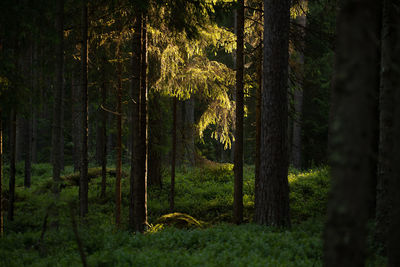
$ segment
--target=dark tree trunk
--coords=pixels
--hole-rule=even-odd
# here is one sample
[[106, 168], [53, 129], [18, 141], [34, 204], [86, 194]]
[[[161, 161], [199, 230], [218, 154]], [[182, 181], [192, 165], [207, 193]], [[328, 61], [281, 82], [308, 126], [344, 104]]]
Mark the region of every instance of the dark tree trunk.
[[[28, 117], [27, 120], [27, 130], [25, 134], [25, 162], [24, 183], [24, 187], [26, 188], [30, 188], [31, 184], [31, 167], [32, 157], [31, 153], [32, 149], [32, 118]], [[32, 96], [30, 96], [30, 101], [29, 105], [30, 107], [30, 111], [32, 111]]]
[[138, 159], [137, 167], [138, 169], [138, 175], [136, 179], [134, 179], [135, 184], [134, 189], [135, 189], [134, 200], [134, 230], [138, 232], [143, 232], [147, 223], [147, 119], [148, 121], [147, 112], [147, 72], [146, 74], [147, 66], [147, 22], [146, 15], [143, 15], [142, 19], [141, 54], [141, 68], [140, 91], [140, 95], [139, 130]]
[[288, 143], [287, 136], [288, 114], [288, 98], [287, 94], [288, 82], [288, 54], [290, 7], [290, 0], [264, 0], [264, 49], [262, 104], [261, 124], [260, 153], [261, 160], [260, 165], [258, 186], [256, 191], [255, 216], [255, 223], [264, 224], [275, 226], [290, 226], [289, 205], [288, 170]]
[[376, 94], [379, 87], [379, 72], [380, 54], [379, 47], [380, 39], [381, 7], [380, 1], [370, 0], [361, 2], [354, 0], [342, 1], [337, 22], [337, 32], [338, 36], [332, 99], [333, 110], [330, 132], [330, 153], [332, 184], [324, 235], [324, 266], [364, 266], [365, 260], [366, 222], [369, 216], [372, 196], [371, 191], [374, 175], [371, 171], [371, 158], [376, 157], [374, 145], [376, 123], [374, 119], [377, 98]]
[[3, 164], [2, 166], [3, 160], [2, 162], [3, 156], [3, 137], [2, 118], [2, 110], [0, 107], [0, 237], [4, 236], [3, 235], [3, 228], [4, 230], [3, 223], [3, 206], [2, 201], [3, 197], [2, 193], [3, 171]]
[[82, 135], [81, 130], [81, 126], [82, 120], [81, 115], [81, 99], [82, 101], [81, 92], [81, 86], [77, 84], [81, 83], [76, 78], [78, 75], [75, 73], [73, 73], [72, 78], [71, 90], [72, 90], [71, 94], [71, 98], [72, 108], [71, 106], [72, 120], [71, 118], [72, 123], [71, 127], [72, 131], [73, 151], [73, 158], [74, 172], [80, 171], [81, 144]]
[[59, 192], [60, 174], [62, 166], [62, 160], [61, 156], [62, 152], [61, 148], [62, 138], [62, 99], [63, 83], [64, 47], [63, 43], [64, 27], [63, 17], [64, 15], [64, 2], [64, 0], [57, 1], [57, 16], [56, 21], [58, 44], [56, 47], [56, 84], [54, 94], [53, 124], [52, 129], [52, 141], [53, 175], [53, 192], [57, 195]]
[[[106, 187], [107, 169], [106, 171], [107, 163], [107, 113], [105, 110], [101, 109], [101, 146], [102, 151], [101, 156], [102, 176], [101, 189], [101, 193], [100, 197], [104, 199], [106, 195]], [[101, 90], [102, 98], [102, 105], [105, 106], [107, 99], [107, 90], [105, 78], [106, 77], [105, 70], [106, 59], [104, 59], [103, 66], [103, 81]]]
[[190, 166], [194, 166], [195, 162], [195, 150], [194, 133], [195, 135], [194, 126], [194, 119], [195, 101], [193, 95], [191, 98], [184, 102], [185, 108], [185, 122], [184, 126], [185, 130], [185, 159], [186, 163]]
[[82, 15], [81, 19], [82, 27], [82, 37], [81, 60], [81, 87], [82, 85], [81, 93], [82, 99], [81, 120], [82, 118], [81, 125], [81, 152], [80, 175], [80, 185], [79, 189], [80, 209], [80, 216], [83, 217], [88, 213], [88, 68], [87, 64], [88, 56], [88, 49], [87, 45], [88, 39], [88, 33], [87, 0], [84, 0], [82, 4]]
[[396, 48], [400, 37], [398, 13], [399, 4], [395, 5], [392, 0], [385, 0], [383, 10], [382, 39], [382, 56], [381, 60], [382, 68], [379, 107], [380, 105], [380, 126], [379, 149], [379, 157], [377, 183], [376, 212], [376, 224], [375, 233], [376, 241], [385, 248], [387, 247], [388, 233], [390, 222], [389, 215], [393, 208], [391, 196], [389, 193], [391, 186], [390, 184], [396, 179], [394, 171], [396, 162], [392, 161], [392, 157], [395, 152], [394, 147], [394, 139], [393, 130], [396, 92], [400, 85], [399, 79], [400, 75], [395, 66], [400, 65], [399, 52]]
[[177, 97], [173, 97], [173, 117], [172, 138], [172, 153], [171, 158], [172, 156], [171, 165], [171, 177], [170, 198], [170, 211], [173, 212], [175, 207], [174, 199], [175, 197], [175, 179], [176, 159], [176, 149], [177, 129]]
[[[293, 167], [301, 170], [302, 164], [302, 157], [301, 153], [302, 149], [302, 124], [303, 96], [304, 64], [304, 42], [306, 23], [306, 14], [304, 13], [296, 18], [297, 23], [301, 26], [301, 41], [300, 50], [297, 52], [299, 56], [298, 62], [300, 67], [299, 72], [297, 79], [297, 85], [294, 92], [294, 109], [295, 115], [293, 121], [292, 146], [291, 152], [292, 156], [291, 156]], [[300, 1], [305, 2], [306, 0]]]
[[135, 201], [135, 187], [137, 182], [135, 181], [139, 176], [138, 166], [139, 146], [139, 116], [140, 108], [139, 101], [141, 73], [141, 40], [142, 36], [141, 27], [141, 15], [137, 13], [134, 25], [134, 33], [132, 41], [132, 50], [131, 69], [132, 73], [131, 82], [131, 92], [132, 96], [131, 105], [132, 110], [131, 111], [132, 120], [131, 131], [131, 139], [132, 151], [131, 158], [130, 181], [130, 194], [129, 217], [129, 222], [131, 230], [135, 230], [136, 226], [135, 221], [135, 211], [134, 207]]
[[10, 130], [10, 169], [9, 190], [9, 199], [8, 216], [8, 220], [13, 222], [14, 218], [14, 213], [15, 191], [15, 187], [16, 165], [16, 126], [17, 118], [16, 111], [12, 109], [11, 114], [11, 118], [10, 123], [11, 121]]
[[256, 90], [256, 137], [255, 160], [255, 191], [258, 191], [259, 182], [259, 178], [260, 160], [261, 160], [260, 155], [261, 121], [261, 109], [262, 93], [261, 95], [262, 87], [262, 66], [263, 62], [262, 57], [263, 59], [262, 40], [262, 34], [260, 34], [260, 41], [261, 43], [258, 52], [257, 80], [258, 84]]
[[157, 186], [160, 188], [162, 187], [161, 168], [161, 161], [162, 163], [161, 153], [160, 149], [163, 132], [162, 125], [163, 124], [162, 111], [160, 107], [160, 96], [159, 92], [153, 92], [152, 96], [149, 101], [149, 147], [148, 170], [148, 184], [151, 185]]
[[[23, 158], [23, 152], [25, 137], [25, 119], [21, 116], [17, 116], [16, 123], [16, 163], [20, 162]], [[22, 65], [22, 63], [17, 63], [20, 65]]]
[[399, 105], [400, 101], [400, 72], [399, 68], [400, 64], [400, 49], [399, 45], [400, 37], [400, 2], [392, 0], [383, 0], [382, 51], [382, 63], [380, 104], [381, 112], [380, 116], [381, 120], [380, 129], [380, 156], [377, 193], [377, 207], [376, 228], [378, 240], [381, 244], [386, 245], [387, 240], [388, 267], [400, 266], [400, 247], [399, 243], [400, 235], [399, 227], [400, 223], [400, 196], [399, 192], [400, 188], [400, 149], [400, 142], [398, 137], [400, 136], [400, 109]]
[[117, 61], [118, 59], [117, 68], [118, 81], [117, 94], [117, 120], [116, 124], [117, 132], [117, 146], [116, 175], [115, 195], [116, 199], [116, 222], [117, 228], [120, 224], [121, 218], [121, 179], [122, 157], [122, 67], [120, 49], [120, 43], [117, 46]]
[[243, 84], [244, 64], [244, 0], [239, 1], [239, 6], [236, 12], [237, 45], [236, 56], [236, 114], [234, 152], [234, 193], [233, 212], [234, 222], [239, 225], [243, 220], [243, 128], [244, 106], [244, 88]]

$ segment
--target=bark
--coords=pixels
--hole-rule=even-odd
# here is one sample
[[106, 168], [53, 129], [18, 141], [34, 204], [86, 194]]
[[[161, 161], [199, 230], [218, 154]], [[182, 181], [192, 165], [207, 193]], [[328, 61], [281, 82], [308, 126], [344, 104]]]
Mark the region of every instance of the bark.
[[397, 89], [400, 85], [397, 78], [399, 74], [395, 66], [400, 63], [396, 54], [397, 51], [395, 49], [400, 37], [398, 28], [396, 29], [399, 22], [392, 0], [384, 0], [384, 8], [382, 30], [382, 46], [381, 61], [382, 67], [379, 105], [380, 107], [380, 125], [379, 148], [379, 157], [377, 182], [376, 215], [376, 228], [375, 237], [377, 242], [386, 249], [389, 228], [387, 226], [390, 224], [389, 215], [393, 207], [391, 197], [389, 194], [390, 183], [395, 179], [394, 168], [392, 157], [395, 152], [394, 147], [394, 139], [393, 130], [395, 103], [395, 94]]
[[[23, 152], [25, 137], [25, 122], [23, 117], [21, 116], [17, 116], [16, 125], [16, 163], [20, 162], [23, 158]], [[22, 65], [20, 62], [19, 65]]]
[[[258, 189], [259, 183], [259, 174], [260, 164], [261, 156], [260, 158], [261, 130], [261, 109], [262, 93], [261, 95], [262, 87], [262, 67], [263, 61], [262, 59], [263, 55], [262, 46], [261, 44], [258, 50], [258, 59], [257, 73], [257, 77], [258, 85], [256, 89], [256, 137], [255, 160], [255, 191], [259, 190]], [[260, 36], [260, 42], [262, 42], [262, 36]]]
[[57, 15], [56, 22], [58, 43], [56, 47], [56, 83], [54, 95], [53, 123], [52, 130], [52, 138], [53, 176], [53, 192], [57, 195], [59, 192], [60, 175], [62, 166], [62, 148], [62, 101], [63, 81], [64, 51], [63, 30], [64, 24], [63, 20], [64, 12], [64, 2], [65, 1], [61, 0], [57, 2]]
[[170, 212], [173, 212], [175, 208], [174, 197], [175, 199], [175, 179], [176, 159], [176, 149], [177, 129], [177, 97], [173, 97], [173, 117], [172, 138], [172, 150], [171, 171], [171, 177], [170, 198]]
[[82, 121], [81, 122], [81, 146], [80, 179], [79, 195], [80, 203], [80, 216], [85, 217], [88, 212], [88, 68], [87, 64], [88, 56], [88, 49], [87, 45], [88, 39], [88, 33], [87, 0], [84, 0], [82, 4], [82, 15], [81, 19], [82, 27], [82, 37], [81, 60], [81, 98], [82, 96], [81, 117]]
[[81, 146], [81, 128], [80, 126], [82, 121], [81, 116], [81, 91], [80, 93], [81, 88], [78, 84], [80, 82], [76, 80], [77, 75], [73, 72], [72, 78], [71, 91], [72, 89], [71, 96], [71, 101], [72, 105], [71, 109], [72, 117], [71, 121], [72, 123], [71, 127], [72, 131], [73, 151], [73, 158], [74, 172], [78, 172], [80, 168]]
[[12, 109], [11, 114], [11, 118], [10, 123], [11, 121], [10, 130], [10, 169], [9, 190], [9, 199], [8, 216], [8, 220], [13, 222], [14, 218], [14, 213], [15, 191], [15, 187], [16, 165], [16, 130], [17, 118], [16, 111]]
[[148, 121], [147, 112], [147, 24], [147, 20], [145, 15], [142, 15], [142, 23], [141, 30], [142, 34], [141, 39], [141, 60], [140, 91], [139, 98], [140, 96], [139, 106], [139, 129], [137, 166], [138, 174], [134, 181], [134, 188], [135, 192], [134, 197], [134, 230], [138, 232], [143, 232], [147, 223], [147, 119]]
[[[292, 149], [291, 151], [292, 157], [291, 155], [293, 167], [301, 170], [302, 164], [302, 157], [301, 153], [302, 149], [302, 136], [301, 138], [302, 130], [302, 119], [303, 97], [303, 84], [304, 76], [303, 72], [304, 68], [304, 42], [306, 22], [306, 14], [303, 14], [296, 18], [298, 24], [302, 26], [300, 39], [301, 37], [300, 51], [297, 52], [299, 56], [298, 63], [300, 67], [299, 75], [296, 87], [294, 93], [294, 109], [295, 115], [293, 121]], [[305, 2], [306, 0], [301, 1]]]
[[152, 96], [149, 101], [149, 143], [148, 176], [148, 184], [151, 185], [157, 186], [160, 188], [162, 187], [161, 166], [162, 159], [160, 149], [163, 132], [162, 125], [163, 123], [162, 118], [163, 114], [160, 105], [160, 94], [157, 92], [153, 92]]
[[260, 165], [258, 186], [256, 191], [255, 216], [255, 223], [264, 224], [275, 226], [290, 226], [289, 205], [288, 170], [288, 143], [287, 136], [288, 114], [288, 98], [287, 94], [288, 82], [288, 54], [290, 7], [290, 1], [286, 0], [265, 0], [264, 5], [264, 47], [263, 78], [261, 126], [260, 151], [261, 160]]
[[336, 48], [335, 76], [333, 81], [332, 104], [333, 113], [330, 128], [330, 154], [332, 183], [324, 235], [324, 256], [323, 260], [325, 266], [363, 266], [365, 262], [366, 225], [369, 215], [372, 196], [371, 191], [374, 175], [371, 171], [371, 158], [376, 157], [373, 145], [375, 137], [374, 133], [376, 126], [374, 121], [376, 102], [376, 93], [379, 86], [379, 67], [380, 57], [379, 46], [380, 38], [381, 2], [372, 0], [364, 1], [348, 0], [342, 2], [337, 21], [337, 32], [338, 36]]
[[139, 152], [138, 154], [139, 134], [139, 114], [140, 110], [139, 99], [140, 90], [141, 70], [141, 38], [142, 38], [140, 13], [136, 17], [134, 25], [134, 33], [132, 41], [132, 48], [131, 69], [132, 73], [131, 84], [131, 93], [132, 97], [131, 104], [131, 117], [132, 115], [131, 123], [132, 121], [131, 130], [131, 139], [132, 151], [131, 158], [130, 181], [130, 194], [129, 217], [129, 222], [131, 230], [135, 230], [135, 211], [134, 207], [135, 201], [135, 184], [136, 186], [135, 178], [139, 177], [138, 166], [138, 160]]
[[243, 129], [244, 107], [244, 87], [243, 83], [244, 67], [244, 0], [239, 2], [239, 6], [236, 12], [237, 45], [236, 56], [236, 113], [234, 153], [234, 195], [233, 212], [234, 222], [239, 225], [243, 220]]
[[3, 160], [3, 137], [2, 118], [2, 110], [0, 107], [0, 237], [4, 236], [3, 235], [3, 204], [2, 202], [3, 198], [2, 191], [3, 173], [3, 167], [2, 162], [3, 164], [2, 158]]
[[[107, 169], [106, 171], [107, 163], [107, 113], [105, 110], [101, 109], [101, 132], [102, 136], [101, 140], [102, 150], [101, 156], [102, 176], [101, 189], [101, 193], [100, 197], [104, 199], [106, 195], [106, 187]], [[103, 63], [103, 76], [104, 80], [103, 81], [101, 90], [102, 98], [102, 102], [103, 106], [105, 106], [107, 99], [107, 91], [105, 77], [105, 70], [106, 58]]]
[[117, 89], [117, 120], [116, 124], [117, 132], [117, 150], [116, 173], [116, 183], [115, 187], [116, 207], [116, 222], [117, 228], [120, 224], [121, 218], [121, 179], [122, 157], [122, 63], [120, 62], [121, 58], [120, 49], [120, 44], [118, 44], [117, 51], [117, 58], [119, 62], [117, 64], [118, 86]]
[[400, 141], [397, 139], [400, 135], [400, 109], [398, 103], [400, 103], [400, 71], [398, 67], [400, 64], [400, 49], [399, 45], [400, 37], [400, 15], [399, 17], [400, 4], [398, 1], [390, 0], [383, 0], [382, 51], [382, 63], [380, 104], [381, 110], [380, 119], [381, 117], [380, 154], [377, 195], [377, 208], [376, 227], [378, 239], [381, 244], [385, 244], [387, 239], [387, 244], [388, 266], [400, 266], [400, 257], [399, 253], [400, 249], [399, 241], [400, 235], [399, 227], [400, 223], [400, 184], [399, 180], [400, 174]]
[[[31, 118], [27, 118], [27, 130], [25, 134], [25, 162], [24, 183], [24, 187], [26, 188], [30, 188], [31, 184], [31, 173], [32, 153], [31, 155], [32, 147], [32, 120]], [[32, 96], [30, 96], [30, 109], [32, 112]]]
[[191, 98], [186, 101], [185, 100], [184, 106], [185, 104], [185, 126], [184, 124], [185, 132], [185, 157], [186, 163], [190, 165], [190, 166], [194, 166], [195, 162], [195, 150], [194, 133], [195, 135], [194, 126], [194, 122], [195, 124], [194, 117], [195, 101], [193, 95]]

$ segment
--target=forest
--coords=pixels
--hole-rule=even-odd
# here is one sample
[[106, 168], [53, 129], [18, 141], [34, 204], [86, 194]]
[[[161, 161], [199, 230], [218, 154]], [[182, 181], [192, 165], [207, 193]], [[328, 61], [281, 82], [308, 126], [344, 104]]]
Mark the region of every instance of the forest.
[[0, 266], [333, 266], [400, 266], [400, 157], [400, 120], [400, 0], [74, 0], [1, 0], [0, 5]]

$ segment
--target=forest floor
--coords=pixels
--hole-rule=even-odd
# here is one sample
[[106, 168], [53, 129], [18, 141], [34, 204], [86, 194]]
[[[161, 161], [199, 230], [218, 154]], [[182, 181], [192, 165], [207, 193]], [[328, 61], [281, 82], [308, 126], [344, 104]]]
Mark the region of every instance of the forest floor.
[[[101, 179], [97, 168], [89, 169], [92, 176], [89, 187], [89, 214], [85, 220], [78, 223], [78, 234], [89, 266], [322, 266], [322, 232], [329, 185], [328, 168], [322, 168], [301, 172], [293, 170], [289, 173], [291, 216], [293, 224], [292, 229], [279, 229], [252, 224], [254, 197], [254, 166], [246, 166], [244, 172], [244, 206], [245, 224], [239, 226], [231, 224], [233, 196], [233, 173], [231, 164], [214, 164], [200, 168], [183, 168], [177, 173], [175, 211], [191, 215], [196, 223], [167, 225], [158, 222], [159, 217], [168, 213], [169, 173], [165, 172], [162, 188], [149, 187], [148, 200], [148, 211], [150, 227], [145, 234], [135, 234], [127, 231], [129, 184], [127, 167], [122, 182], [122, 226], [117, 230], [114, 221], [114, 188], [115, 178], [111, 169], [107, 178], [107, 192], [106, 199], [100, 199]], [[32, 187], [26, 190], [23, 186], [23, 164], [18, 167], [17, 179], [15, 221], [9, 222], [5, 219], [5, 235], [0, 240], [0, 266], [81, 266], [81, 259], [72, 224], [78, 201], [78, 187], [72, 182], [75, 178], [71, 167], [66, 167], [64, 172], [65, 186], [57, 200], [50, 191], [51, 181], [51, 166], [47, 164], [37, 164], [32, 167]], [[369, 244], [368, 258], [368, 266], [386, 266], [385, 258], [375, 254], [373, 244]], [[6, 168], [4, 177], [8, 176]], [[4, 185], [9, 182], [5, 178]], [[8, 194], [6, 190], [5, 201]]]

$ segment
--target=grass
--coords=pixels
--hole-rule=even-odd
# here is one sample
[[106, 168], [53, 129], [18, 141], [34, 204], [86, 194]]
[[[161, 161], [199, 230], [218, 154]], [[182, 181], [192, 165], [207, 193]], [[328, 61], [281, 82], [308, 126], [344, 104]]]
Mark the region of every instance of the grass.
[[[170, 185], [168, 174], [164, 179], [163, 189], [149, 187], [148, 200], [149, 223], [153, 226], [145, 235], [127, 232], [129, 181], [127, 174], [130, 170], [126, 169], [122, 182], [123, 195], [122, 228], [116, 229], [114, 222], [114, 175], [111, 169], [108, 173], [107, 182], [107, 195], [105, 200], [99, 199], [101, 179], [97, 169], [92, 169], [93, 174], [89, 187], [89, 214], [85, 220], [80, 222], [78, 231], [83, 244], [89, 266], [296, 266], [321, 266], [322, 246], [321, 235], [329, 186], [328, 169], [324, 168], [302, 172], [292, 172], [289, 176], [292, 219], [294, 225], [291, 230], [278, 229], [252, 224], [254, 197], [254, 166], [246, 166], [244, 170], [244, 203], [246, 224], [238, 226], [230, 224], [233, 199], [233, 173], [231, 164], [215, 164], [201, 168], [183, 169], [176, 174], [176, 214], [168, 215], [168, 194]], [[76, 214], [78, 188], [72, 183], [67, 183], [57, 200], [49, 191], [48, 187], [51, 182], [51, 166], [47, 164], [39, 164], [32, 167], [32, 187], [28, 189], [23, 188], [23, 174], [18, 170], [17, 177], [15, 222], [5, 221], [5, 236], [0, 239], [0, 266], [75, 266], [81, 264], [76, 239], [71, 225], [71, 203], [73, 214]], [[386, 261], [382, 258], [372, 254], [368, 266], [382, 266]], [[64, 175], [66, 181], [75, 180], [71, 168], [66, 168]], [[42, 227], [48, 214], [47, 227]]]

